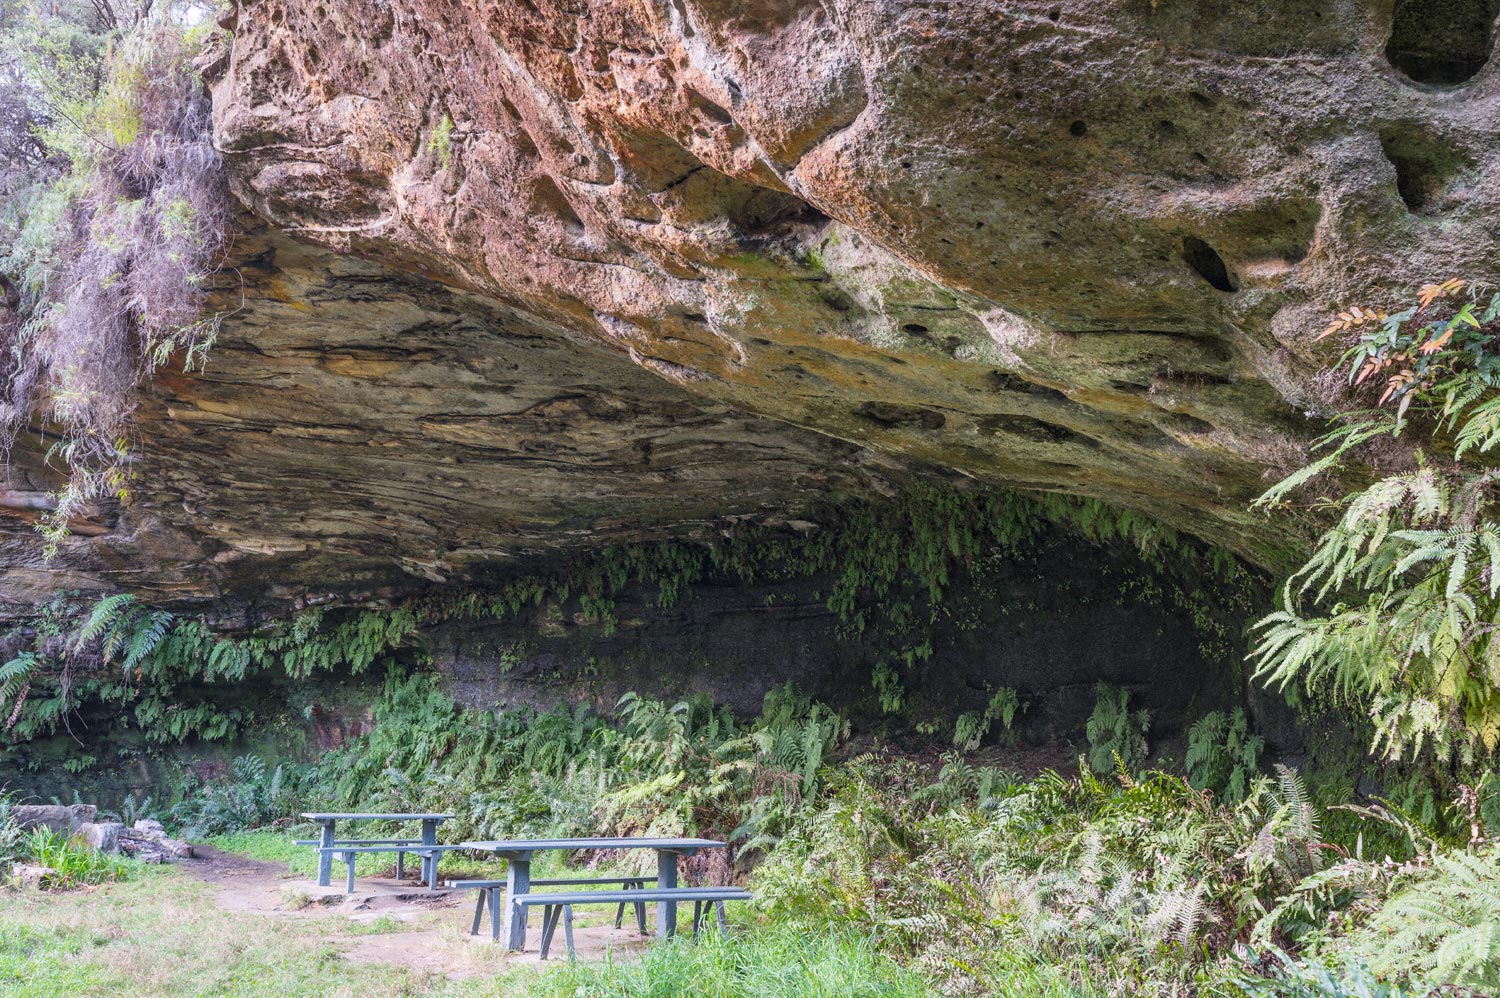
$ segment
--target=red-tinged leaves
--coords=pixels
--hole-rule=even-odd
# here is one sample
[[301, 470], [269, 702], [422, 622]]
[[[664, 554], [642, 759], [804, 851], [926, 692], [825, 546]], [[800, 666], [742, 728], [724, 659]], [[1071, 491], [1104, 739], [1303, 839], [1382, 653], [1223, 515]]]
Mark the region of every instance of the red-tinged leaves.
[[1452, 338], [1454, 329], [1450, 327], [1438, 337], [1423, 344], [1419, 348], [1419, 352], [1426, 355], [1430, 355], [1436, 353], [1445, 347]]
[[1456, 278], [1447, 280], [1439, 284], [1426, 284], [1419, 290], [1419, 307], [1424, 309], [1438, 298], [1453, 294], [1463, 289], [1466, 285], [1464, 281]]

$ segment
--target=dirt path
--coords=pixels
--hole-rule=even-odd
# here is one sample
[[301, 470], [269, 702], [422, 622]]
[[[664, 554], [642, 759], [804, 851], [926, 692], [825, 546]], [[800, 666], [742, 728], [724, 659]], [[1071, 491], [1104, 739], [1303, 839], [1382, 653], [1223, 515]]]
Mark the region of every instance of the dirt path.
[[[342, 882], [325, 888], [279, 864], [258, 861], [205, 846], [194, 846], [195, 858], [178, 862], [180, 871], [215, 888], [214, 902], [225, 910], [267, 917], [325, 921], [328, 940], [343, 957], [357, 963], [382, 963], [455, 978], [494, 973], [506, 966], [539, 961], [538, 944], [539, 930], [533, 924], [525, 953], [507, 953], [491, 942], [488, 921], [477, 936], [469, 935], [475, 895], [441, 890], [432, 893], [419, 884], [376, 878], [358, 880], [353, 894], [346, 894]], [[617, 931], [613, 926], [614, 907], [598, 906], [577, 908], [576, 945], [578, 959], [627, 959], [650, 946], [651, 937], [643, 937], [629, 924]], [[552, 960], [567, 956], [559, 933]]]

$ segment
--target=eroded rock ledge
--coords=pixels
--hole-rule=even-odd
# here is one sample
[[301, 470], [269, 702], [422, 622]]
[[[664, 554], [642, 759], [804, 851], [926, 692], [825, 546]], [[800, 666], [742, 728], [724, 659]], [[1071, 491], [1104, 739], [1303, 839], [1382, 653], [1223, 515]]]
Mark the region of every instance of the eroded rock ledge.
[[[1263, 562], [1266, 525], [1244, 508], [1268, 476], [1291, 466], [1331, 401], [1311, 339], [1327, 310], [1370, 288], [1495, 269], [1500, 106], [1492, 1], [1296, 0], [1101, 0], [934, 3], [911, 0], [513, 0], [495, 5], [448, 0], [249, 0], [234, 5], [204, 68], [214, 99], [216, 135], [241, 200], [276, 230], [241, 242], [248, 293], [205, 377], [166, 382], [144, 424], [153, 493], [100, 537], [72, 542], [79, 578], [197, 593], [259, 573], [294, 589], [341, 577], [447, 579], [522, 551], [724, 515], [794, 510], [805, 500], [877, 489], [898, 469], [943, 468], [986, 484], [1084, 494], [1142, 511]], [[41, 586], [11, 533], [0, 553], [11, 589]]]

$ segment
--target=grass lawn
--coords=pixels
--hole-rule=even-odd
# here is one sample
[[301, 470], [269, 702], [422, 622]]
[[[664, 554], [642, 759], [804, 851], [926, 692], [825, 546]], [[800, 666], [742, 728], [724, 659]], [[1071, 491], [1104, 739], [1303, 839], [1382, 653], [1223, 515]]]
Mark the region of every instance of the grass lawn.
[[[316, 832], [297, 834], [278, 832], [257, 831], [214, 836], [204, 841], [222, 851], [270, 863], [286, 864], [288, 871], [312, 878], [316, 875], [317, 853], [314, 847], [294, 845], [295, 840], [316, 837]], [[447, 853], [443, 857], [439, 868], [444, 879], [504, 879], [506, 864], [498, 859], [476, 858], [460, 853]], [[580, 876], [578, 869], [566, 866], [564, 853], [543, 851], [537, 855], [532, 864], [532, 877], [537, 878]], [[395, 855], [390, 853], [356, 855], [356, 876], [362, 877], [392, 874], [395, 868]], [[622, 868], [603, 867], [587, 875], [608, 876], [642, 872]], [[346, 867], [341, 858], [333, 863], [333, 879], [336, 884], [344, 879]], [[406, 869], [413, 874], [420, 868], [420, 858], [409, 854], [406, 861]], [[643, 854], [651, 857], [652, 867], [649, 875], [655, 875], [654, 854]]]
[[[333, 912], [240, 912], [223, 909], [215, 900], [217, 889], [171, 867], [137, 867], [126, 881], [64, 893], [0, 891], [0, 994], [8, 998], [56, 998], [60, 996], [201, 996], [205, 998], [300, 998], [523, 995], [544, 998], [600, 998], [690, 995], [720, 998], [820, 998], [836, 996], [895, 998], [936, 998], [937, 992], [918, 974], [904, 970], [861, 940], [739, 925], [728, 939], [710, 935], [699, 943], [686, 938], [650, 947], [643, 958], [627, 962], [557, 963], [546, 967], [506, 965], [499, 948], [467, 942], [464, 913], [450, 909], [433, 913], [431, 923], [414, 926], [380, 918], [359, 923]], [[414, 931], [441, 968], [470, 975], [460, 980], [382, 963], [354, 962], [344, 956], [372, 934]], [[304, 860], [270, 836], [236, 837], [244, 853], [266, 860], [286, 859], [295, 869]], [[1049, 990], [1003, 991], [997, 993], [1063, 996], [1073, 992]]]

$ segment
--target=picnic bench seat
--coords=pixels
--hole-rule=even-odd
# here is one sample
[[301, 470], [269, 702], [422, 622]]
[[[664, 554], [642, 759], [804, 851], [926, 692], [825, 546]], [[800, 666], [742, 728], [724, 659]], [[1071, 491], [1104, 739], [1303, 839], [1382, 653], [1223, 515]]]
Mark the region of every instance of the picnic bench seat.
[[560, 919], [564, 927], [565, 939], [570, 959], [575, 955], [572, 927], [574, 905], [622, 903], [642, 904], [652, 902], [694, 902], [693, 931], [695, 935], [708, 908], [713, 907], [720, 930], [725, 928], [723, 902], [731, 900], [749, 900], [753, 897], [748, 890], [730, 887], [689, 887], [659, 888], [610, 891], [540, 893], [519, 894], [508, 901], [519, 914], [527, 906], [543, 906], [543, 918], [540, 958], [546, 959], [554, 933]]
[[[422, 845], [421, 839], [411, 838], [400, 838], [398, 839], [336, 839], [329, 845], [338, 846], [372, 846], [376, 845], [409, 846], [417, 847]], [[410, 851], [415, 852], [414, 848], [410, 850], [401, 850], [397, 852], [397, 869], [396, 876], [398, 880], [404, 879], [404, 863], [406, 852]], [[318, 839], [299, 839], [294, 841], [294, 845], [303, 846], [322, 847], [322, 842]]]
[[443, 852], [465, 849], [458, 845], [435, 845], [403, 842], [393, 845], [351, 846], [335, 845], [318, 848], [320, 853], [336, 856], [347, 864], [347, 893], [353, 893], [355, 878], [355, 861], [358, 854], [397, 853], [398, 877], [402, 875], [404, 854], [413, 853], [423, 858], [424, 862], [430, 861], [430, 866], [423, 870], [431, 890], [436, 890], [438, 881], [438, 860]]
[[[489, 910], [492, 926], [492, 938], [498, 943], [501, 928], [500, 907], [500, 895], [507, 885], [507, 880], [467, 880], [447, 881], [447, 886], [457, 890], [477, 889], [479, 893], [470, 935], [478, 935], [485, 911]], [[611, 884], [620, 884], [625, 891], [644, 890], [647, 883], [657, 883], [657, 877], [640, 876], [615, 878], [574, 878], [531, 880], [529, 886], [581, 886]], [[645, 902], [634, 902], [639, 931], [645, 934]], [[626, 902], [618, 902], [615, 924], [616, 929], [622, 926]]]

